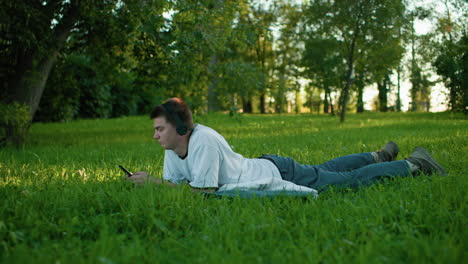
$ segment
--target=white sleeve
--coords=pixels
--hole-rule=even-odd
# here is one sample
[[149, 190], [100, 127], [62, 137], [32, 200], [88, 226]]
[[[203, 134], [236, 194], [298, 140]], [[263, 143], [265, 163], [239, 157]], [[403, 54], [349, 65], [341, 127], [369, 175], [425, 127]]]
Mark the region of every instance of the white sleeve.
[[179, 171], [173, 159], [170, 155], [172, 155], [167, 151], [165, 151], [164, 161], [163, 174], [163, 179], [178, 184], [183, 182], [184, 181], [184, 177], [183, 176]]
[[191, 186], [197, 188], [217, 188], [219, 187], [218, 183], [219, 171], [221, 160], [221, 156], [219, 150], [216, 148], [205, 145], [198, 148], [192, 153], [191, 153], [193, 160], [191, 171], [191, 176], [192, 180], [190, 183]]

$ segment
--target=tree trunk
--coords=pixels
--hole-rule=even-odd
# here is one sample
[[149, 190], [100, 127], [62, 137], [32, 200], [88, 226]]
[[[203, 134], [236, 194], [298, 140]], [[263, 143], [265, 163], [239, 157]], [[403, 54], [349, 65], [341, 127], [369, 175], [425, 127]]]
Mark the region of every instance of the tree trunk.
[[324, 107], [323, 109], [325, 114], [327, 114], [329, 111], [328, 95], [328, 93], [327, 88], [325, 91], [324, 101], [323, 99]]
[[31, 120], [32, 120], [37, 110], [48, 78], [51, 70], [56, 61], [59, 54], [59, 50], [54, 50], [50, 56], [39, 63], [37, 70], [32, 70], [25, 73], [20, 80], [16, 92], [13, 97], [13, 101], [14, 101], [28, 105], [30, 108], [30, 116]]
[[38, 52], [27, 53], [30, 55], [26, 59], [29, 63], [29, 69], [26, 68], [21, 75], [15, 92], [12, 97], [13, 101], [25, 104], [30, 107], [30, 116], [32, 120], [37, 110], [48, 78], [52, 68], [57, 60], [60, 50], [64, 46], [66, 38], [78, 18], [79, 12], [79, 8], [77, 4], [72, 4], [70, 8], [62, 20], [62, 23], [56, 26], [54, 33], [55, 46], [49, 50], [48, 56], [39, 61], [36, 67], [34, 67], [34, 55]]
[[265, 114], [266, 113], [265, 98], [265, 92], [262, 92], [260, 95], [260, 112], [261, 114]]
[[284, 94], [285, 89], [285, 85], [286, 85], [284, 68], [282, 68], [281, 67], [280, 72], [278, 87], [278, 91], [275, 100], [275, 112], [278, 113], [282, 113], [283, 111], [285, 99], [285, 92]]
[[[465, 115], [467, 115], [468, 113], [468, 91], [467, 93], [466, 89], [462, 89], [463, 103], [463, 110], [462, 110]], [[464, 84], [464, 87], [467, 87], [468, 83], [466, 83], [467, 80], [468, 82], [468, 78], [465, 78], [464, 80], [465, 84], [462, 83], [463, 86]], [[465, 71], [465, 77], [467, 73]], [[465, 52], [465, 56], [467, 56], [466, 54]]]
[[397, 112], [401, 112], [401, 93], [400, 74], [400, 70], [401, 72], [400, 66], [398, 66], [397, 73], [397, 93], [396, 110]]
[[418, 111], [419, 107], [418, 104], [419, 104], [418, 100], [419, 82], [415, 79], [418, 78], [418, 72], [417, 74], [416, 69], [414, 69], [412, 73], [412, 77], [411, 81], [412, 85], [410, 92], [411, 96], [411, 104], [410, 109], [413, 113], [414, 112]]
[[21, 56], [18, 61], [18, 65], [15, 67], [17, 79], [17, 81], [10, 81], [10, 101], [16, 102], [27, 105], [30, 111], [29, 122], [26, 126], [18, 127], [4, 127], [6, 132], [1, 144], [11, 142], [16, 145], [22, 145], [26, 136], [31, 123], [38, 108], [47, 80], [64, 44], [69, 33], [73, 27], [79, 16], [79, 4], [73, 1], [68, 10], [54, 29], [52, 42], [54, 45], [47, 50], [47, 55], [41, 58], [35, 58], [39, 53], [38, 51], [26, 50], [19, 52]]
[[[218, 66], [219, 62], [219, 57], [218, 55], [215, 51], [214, 53], [210, 58], [208, 68], [209, 77], [211, 81], [210, 82], [208, 88], [208, 112], [212, 112], [219, 111], [220, 109], [220, 104], [218, 100], [218, 95], [216, 89], [218, 84], [220, 80], [219, 76], [216, 73], [216, 67]], [[217, 0], [214, 7], [215, 9], [219, 9], [223, 8], [224, 4], [224, 0]]]
[[349, 93], [350, 87], [352, 83], [352, 79], [354, 63], [354, 51], [355, 41], [353, 40], [351, 47], [348, 63], [347, 81], [343, 91], [341, 105], [340, 122], [344, 122], [347, 104]]
[[387, 77], [385, 77], [383, 81], [382, 79], [382, 82], [378, 83], [378, 87], [379, 95], [378, 93], [379, 103], [379, 111], [382, 112], [387, 112], [387, 89]]
[[10, 101], [15, 100], [16, 94], [20, 86], [22, 80], [28, 71], [30, 71], [33, 67], [34, 55], [34, 51], [30, 50], [26, 50], [22, 49], [23, 50], [17, 50], [16, 54], [17, 58], [16, 66], [15, 64], [14, 69], [14, 73], [13, 77], [8, 80], [8, 95], [11, 95]]
[[415, 39], [414, 24], [414, 20], [411, 21], [413, 30], [412, 29], [411, 44], [411, 75], [411, 85], [412, 83], [411, 92], [411, 104], [410, 109], [412, 112], [416, 112], [418, 108], [417, 95], [417, 93], [419, 89], [419, 84], [417, 80], [416, 81], [417, 77], [419, 80], [419, 71], [416, 67], [415, 43]]
[[329, 113], [329, 107], [330, 109], [329, 103], [331, 103], [331, 101], [329, 101], [330, 95], [330, 90], [329, 86], [325, 81], [324, 86], [325, 91], [324, 104], [324, 113]]
[[252, 100], [248, 97], [243, 96], [242, 98], [243, 112], [246, 113], [252, 113], [252, 108], [253, 110], [252, 104]]
[[363, 95], [364, 87], [361, 85], [359, 85], [358, 88], [357, 103], [357, 107], [356, 109], [357, 113], [362, 113], [364, 112], [364, 108]]
[[329, 102], [331, 114], [333, 116], [335, 116], [334, 106], [331, 95], [331, 94], [330, 90], [328, 95], [329, 97]]
[[211, 55], [208, 67], [209, 76], [211, 80], [209, 84], [208, 91], [208, 112], [212, 112], [220, 110], [219, 109], [219, 104], [217, 96], [216, 88], [219, 81], [219, 77], [215, 72], [215, 68], [218, 64], [220, 58], [216, 55]]
[[300, 92], [297, 90], [296, 89], [295, 96], [295, 101], [294, 112], [297, 113], [295, 114], [300, 113], [301, 109], [301, 103], [302, 105], [301, 101]]

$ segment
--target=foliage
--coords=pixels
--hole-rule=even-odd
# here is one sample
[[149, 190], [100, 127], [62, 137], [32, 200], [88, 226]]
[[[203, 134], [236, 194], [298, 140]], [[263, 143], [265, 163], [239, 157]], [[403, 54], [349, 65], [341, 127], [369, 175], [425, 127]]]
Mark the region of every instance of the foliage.
[[274, 39], [272, 26], [273, 28], [276, 24], [279, 16], [277, 11], [278, 7], [275, 3], [267, 7], [258, 2], [256, 6], [251, 3], [246, 11], [242, 13], [239, 19], [238, 28], [240, 28], [239, 32], [245, 34], [245, 37], [241, 38], [246, 40], [244, 45], [242, 45], [245, 49], [239, 52], [248, 62], [256, 64], [258, 69], [262, 71], [264, 80], [264, 84], [262, 87], [258, 87], [259, 101], [259, 109], [260, 113], [267, 113], [266, 96], [271, 93], [274, 74], [275, 60], [275, 54], [273, 46]]
[[438, 51], [439, 53], [433, 64], [437, 72], [443, 79], [446, 85], [449, 89], [449, 104], [452, 111], [460, 111], [468, 113], [468, 96], [467, 92], [468, 82], [468, 35], [465, 34], [458, 42], [454, 43], [451, 41], [446, 41], [441, 45], [439, 47]]
[[[132, 114], [136, 114], [138, 109], [145, 108], [136, 106], [144, 100], [135, 95], [146, 96], [141, 92], [148, 88], [140, 85], [136, 89], [133, 82], [137, 76], [144, 80], [145, 71], [133, 72], [137, 67], [139, 58], [133, 47], [142, 47], [138, 42], [150, 23], [153, 30], [159, 32], [165, 21], [161, 18], [170, 1], [122, 1], [118, 0], [100, 1], [19, 1], [6, 0], [0, 13], [0, 38], [2, 66], [0, 70], [1, 81], [0, 94], [9, 102], [16, 102], [30, 106], [30, 119], [33, 119], [40, 106], [41, 112], [36, 120], [58, 121], [79, 117], [107, 117]], [[47, 86], [46, 101], [40, 102]], [[161, 79], [158, 71], [156, 76], [148, 79], [155, 80]], [[154, 104], [154, 96], [144, 98]], [[145, 43], [145, 47], [156, 48], [150, 43]], [[164, 64], [159, 62], [152, 64]]]
[[[340, 99], [339, 103], [343, 116], [350, 102], [356, 102], [358, 112], [363, 111], [363, 93], [368, 86], [378, 84], [381, 111], [385, 111], [392, 85], [391, 76], [398, 65], [406, 64], [413, 87], [412, 96], [415, 108], [423, 104], [428, 107], [432, 85], [430, 63], [431, 61], [450, 89], [450, 106], [459, 110], [466, 109], [465, 79], [460, 73], [466, 59], [462, 54], [466, 45], [461, 39], [467, 4], [458, 1], [446, 0], [447, 13], [436, 17], [439, 34], [417, 37], [414, 30], [414, 20], [431, 17], [428, 8], [411, 7], [409, 1], [328, 1], [322, 0], [293, 4], [289, 1], [216, 0], [148, 1], [120, 0], [98, 1], [25, 1], [5, 0], [0, 11], [0, 96], [9, 102], [19, 102], [29, 106], [35, 121], [64, 121], [79, 118], [101, 118], [148, 113], [154, 105], [171, 96], [183, 97], [197, 114], [210, 110], [229, 110], [242, 108], [245, 113], [258, 109], [260, 113], [285, 111], [288, 104], [298, 110], [302, 104], [298, 100], [306, 79], [315, 87], [304, 92], [320, 89], [309, 95], [307, 106], [317, 109], [318, 97], [323, 97], [324, 112], [333, 109], [333, 96]], [[413, 50], [411, 61], [401, 60], [405, 45]], [[451, 13], [454, 9], [461, 10], [463, 17], [456, 21]]]
[[30, 122], [29, 115], [30, 117], [30, 109], [27, 105], [16, 103], [18, 102], [10, 103], [6, 103], [0, 102], [0, 145], [12, 145], [18, 148], [22, 146], [26, 137]]
[[304, 74], [308, 79], [312, 80], [312, 85], [324, 91], [324, 112], [329, 113], [329, 105], [333, 104], [331, 100], [331, 93], [337, 91], [341, 84], [341, 71], [344, 67], [341, 55], [339, 49], [339, 43], [336, 39], [328, 38], [323, 38], [312, 36], [307, 36], [305, 42], [305, 50], [302, 57], [302, 64], [305, 68]]
[[227, 109], [236, 108], [236, 103], [232, 100], [234, 99], [232, 95], [240, 96], [240, 98], [250, 98], [260, 89], [265, 85], [264, 74], [253, 64], [238, 60], [233, 60], [220, 64], [219, 69], [221, 78], [220, 79], [218, 91], [226, 100], [221, 100], [226, 102]]
[[93, 61], [94, 58], [84, 55], [72, 54], [63, 58], [56, 66], [47, 85], [39, 110], [36, 116], [36, 121], [67, 121], [77, 118], [102, 118], [125, 115], [136, 114], [137, 112], [136, 108], [138, 96], [133, 91], [134, 87], [133, 84], [134, 78], [131, 73], [123, 72], [105, 71], [101, 68], [106, 68], [107, 64], [103, 65], [98, 62]]
[[[351, 86], [356, 76], [360, 76], [363, 83], [368, 75], [373, 76], [373, 82], [381, 81], [392, 69], [396, 67], [403, 51], [400, 45], [398, 31], [402, 23], [405, 6], [402, 1], [355, 1], [351, 4], [343, 1], [315, 1], [306, 6], [303, 19], [307, 30], [307, 34], [305, 39], [306, 47], [316, 51], [305, 52], [306, 56], [303, 60], [303, 64], [310, 69], [321, 67], [321, 71], [312, 71], [319, 74], [323, 83], [322, 86], [332, 87], [334, 82], [325, 76], [333, 76], [332, 72], [341, 79], [340, 100], [341, 121], [344, 121]], [[318, 62], [313, 62], [312, 54], [320, 52], [321, 49], [326, 55], [319, 56], [323, 60], [324, 56], [328, 56], [326, 66], [317, 66]], [[380, 59], [382, 52], [386, 54], [385, 59]], [[337, 67], [342, 61], [345, 65]], [[380, 54], [379, 59], [376, 59], [376, 54]], [[385, 89], [382, 93], [388, 93]]]
[[302, 51], [300, 44], [301, 41], [300, 24], [301, 13], [299, 8], [295, 5], [289, 3], [289, 1], [280, 1], [277, 13], [282, 14], [278, 22], [281, 26], [279, 30], [279, 35], [276, 41], [276, 48], [274, 49], [275, 59], [273, 68], [275, 73], [272, 79], [271, 95], [274, 99], [274, 108], [276, 113], [280, 113], [285, 112], [287, 103], [286, 100], [286, 96], [288, 92], [298, 92], [300, 87], [297, 85], [297, 81], [299, 74], [299, 63]]
[[38, 110], [34, 118], [35, 121], [65, 121], [78, 117], [79, 108], [80, 84], [74, 73], [80, 66], [74, 63], [70, 56], [66, 57], [61, 57], [52, 71], [48, 81]]
[[431, 34], [421, 35], [416, 34], [414, 26], [416, 19], [423, 19], [429, 17], [431, 12], [428, 8], [418, 8], [406, 14], [409, 25], [405, 27], [405, 34], [410, 46], [410, 54], [408, 60], [407, 66], [406, 66], [411, 84], [410, 94], [411, 100], [410, 111], [426, 111], [430, 106], [430, 100], [429, 96], [431, 87], [434, 84], [428, 79], [432, 74], [430, 67], [431, 57], [433, 53], [430, 50], [432, 45], [431, 40]]
[[365, 113], [360, 115], [349, 114], [345, 124], [339, 124], [335, 118], [321, 115], [242, 115], [242, 122], [221, 114], [197, 116], [197, 122], [213, 127], [224, 135], [235, 151], [252, 158], [265, 153], [274, 153], [292, 157], [303, 163], [318, 164], [337, 156], [378, 149], [391, 138], [400, 145], [399, 159], [404, 159], [417, 144], [426, 147], [450, 174], [445, 177], [423, 175], [384, 181], [376, 185], [356, 190], [330, 190], [321, 193], [318, 199], [285, 197], [240, 199], [211, 199], [184, 187], [173, 189], [148, 186], [137, 188], [128, 183], [116, 165], [121, 164], [132, 170], [144, 170], [161, 177], [164, 151], [151, 138], [151, 123], [146, 116], [98, 120], [82, 120], [65, 123], [33, 123], [29, 139], [22, 150], [0, 149], [0, 262], [6, 263], [214, 263], [222, 259], [228, 263], [350, 263], [361, 262], [462, 263], [466, 256], [467, 181], [466, 164], [468, 122], [463, 115], [450, 113]]
[[216, 75], [220, 53], [221, 55], [226, 48], [226, 44], [232, 33], [232, 22], [237, 6], [237, 1], [177, 1], [173, 7], [177, 11], [173, 14], [170, 26], [172, 34], [173, 42], [171, 46], [171, 63], [169, 67], [171, 74], [175, 74], [179, 78], [169, 78], [168, 83], [172, 95], [179, 96], [183, 94], [192, 97], [194, 102], [201, 102], [193, 107], [196, 112], [204, 108], [202, 103], [205, 99], [212, 100], [214, 99], [209, 97], [209, 87], [215, 87], [219, 77]]

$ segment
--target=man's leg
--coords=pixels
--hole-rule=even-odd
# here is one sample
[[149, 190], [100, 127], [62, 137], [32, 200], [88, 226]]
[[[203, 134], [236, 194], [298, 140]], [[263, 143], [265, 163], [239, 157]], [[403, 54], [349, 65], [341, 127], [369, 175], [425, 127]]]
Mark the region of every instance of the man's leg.
[[403, 177], [411, 175], [411, 171], [408, 162], [404, 160], [399, 161], [385, 162], [371, 164], [352, 171], [340, 172], [334, 172], [319, 170], [316, 172], [315, 181], [310, 183], [309, 187], [313, 188], [317, 190], [322, 190], [331, 185], [355, 187], [369, 185], [374, 183], [378, 180], [387, 177], [392, 177], [401, 176]]
[[328, 161], [319, 165], [315, 165], [316, 168], [320, 170], [334, 172], [342, 172], [354, 170], [374, 163], [376, 162], [371, 152], [362, 153], [352, 154], [336, 158]]
[[341, 174], [348, 171], [364, 167], [371, 164], [375, 164], [375, 161], [371, 153], [358, 153], [336, 158], [334, 159], [319, 165], [311, 165], [301, 164], [297, 162], [292, 158], [275, 155], [265, 155], [259, 158], [268, 159], [274, 163], [279, 170], [280, 173], [283, 180], [289, 181], [299, 185], [316, 188], [312, 186], [320, 186], [332, 183], [339, 183], [343, 180]]
[[377, 162], [393, 161], [398, 154], [399, 150], [398, 146], [393, 141], [389, 141], [386, 145], [379, 150], [375, 152], [369, 152], [365, 153], [353, 154], [336, 158], [319, 165], [316, 167], [324, 171], [339, 172], [343, 172], [357, 169]]
[[[437, 174], [443, 176], [447, 175], [444, 169], [432, 156], [427, 150], [421, 147], [416, 147], [411, 155], [405, 160], [375, 163], [352, 171], [342, 172], [333, 172], [321, 170], [316, 170], [314, 176], [314, 182], [310, 182], [308, 186], [317, 190], [322, 190], [330, 185], [355, 187], [369, 185], [385, 177], [408, 176], [414, 174], [418, 175], [419, 173], [432, 174]], [[306, 174], [302, 175], [303, 172], [307, 173], [311, 166], [298, 164], [295, 167], [303, 169], [296, 169], [296, 173], [300, 174], [300, 178], [307, 178]]]
[[[407, 160], [374, 163], [371, 153], [354, 154], [338, 158], [320, 165], [309, 165], [301, 164], [290, 158], [276, 155], [267, 155], [260, 157], [272, 161], [278, 168], [283, 179], [292, 182], [296, 184], [313, 188], [317, 190], [322, 190], [331, 185], [356, 187], [371, 184], [384, 177], [394, 177], [399, 176], [404, 177], [420, 171], [427, 173], [436, 173], [442, 175], [446, 174], [442, 167], [438, 164], [426, 150], [419, 147], [409, 156]], [[329, 171], [320, 169], [327, 166], [334, 168], [343, 169], [343, 171]], [[349, 171], [344, 169], [353, 167], [352, 163], [356, 163], [362, 167]], [[347, 165], [341, 167], [340, 163], [346, 163]], [[368, 163], [367, 166], [362, 164]]]
[[[274, 163], [279, 170], [283, 179], [300, 185], [309, 187], [317, 185], [322, 185], [324, 180], [320, 177], [319, 172], [343, 172], [355, 170], [377, 162], [394, 160], [398, 154], [399, 148], [394, 142], [390, 141], [381, 149], [375, 152], [372, 152], [353, 154], [336, 158], [319, 165], [306, 165], [297, 163], [294, 159], [276, 155], [265, 155], [259, 158], [268, 159]], [[334, 182], [335, 180], [333, 177], [327, 180]], [[338, 177], [336, 180], [339, 181]]]

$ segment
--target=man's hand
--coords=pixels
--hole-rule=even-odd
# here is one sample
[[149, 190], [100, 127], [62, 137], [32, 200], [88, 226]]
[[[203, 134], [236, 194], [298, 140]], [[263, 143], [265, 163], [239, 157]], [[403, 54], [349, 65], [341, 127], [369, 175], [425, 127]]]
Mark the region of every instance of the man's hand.
[[148, 182], [152, 182], [156, 180], [155, 178], [151, 176], [146, 172], [142, 171], [140, 171], [133, 173], [131, 177], [126, 178], [131, 181], [137, 185], [140, 185]]
[[127, 178], [130, 181], [137, 185], [141, 185], [146, 183], [159, 184], [163, 184], [171, 186], [175, 186], [176, 184], [162, 180], [162, 179], [151, 176], [146, 172], [142, 171], [140, 171], [132, 174], [132, 176]]

